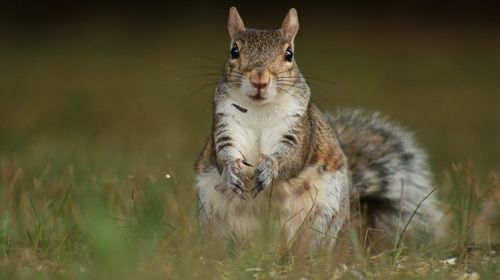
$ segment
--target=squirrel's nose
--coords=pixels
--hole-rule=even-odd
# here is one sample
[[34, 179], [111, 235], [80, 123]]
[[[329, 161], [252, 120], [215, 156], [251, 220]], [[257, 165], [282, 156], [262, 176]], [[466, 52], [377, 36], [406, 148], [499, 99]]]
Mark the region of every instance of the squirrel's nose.
[[265, 89], [268, 85], [270, 80], [270, 76], [268, 74], [264, 73], [255, 73], [251, 75], [250, 76], [250, 83], [256, 88], [260, 90]]
[[260, 82], [262, 81], [257, 82], [251, 81], [251, 83], [255, 88], [260, 89], [265, 89], [267, 87], [268, 83], [269, 82]]

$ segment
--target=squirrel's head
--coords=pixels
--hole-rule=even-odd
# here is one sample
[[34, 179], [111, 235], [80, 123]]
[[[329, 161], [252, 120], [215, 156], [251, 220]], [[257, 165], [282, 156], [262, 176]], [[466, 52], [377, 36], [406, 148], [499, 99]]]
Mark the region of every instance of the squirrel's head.
[[228, 86], [241, 94], [245, 95], [252, 100], [259, 103], [268, 103], [276, 96], [280, 94], [290, 94], [290, 91], [295, 91], [293, 86], [296, 80], [302, 79], [294, 58], [294, 40], [299, 28], [298, 17], [295, 9], [291, 8], [284, 20], [280, 29], [274, 30], [258, 30], [245, 28], [244, 24], [235, 7], [231, 7], [229, 11], [228, 29], [231, 40], [230, 51], [223, 78]]

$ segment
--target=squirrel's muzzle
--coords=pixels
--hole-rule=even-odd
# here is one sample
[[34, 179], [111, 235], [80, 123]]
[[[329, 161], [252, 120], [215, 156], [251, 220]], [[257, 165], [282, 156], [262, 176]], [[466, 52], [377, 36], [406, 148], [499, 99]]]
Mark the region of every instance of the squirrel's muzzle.
[[258, 90], [258, 92], [265, 90], [269, 84], [270, 80], [270, 74], [266, 71], [261, 72], [259, 71], [253, 71], [250, 75], [249, 79], [251, 84]]

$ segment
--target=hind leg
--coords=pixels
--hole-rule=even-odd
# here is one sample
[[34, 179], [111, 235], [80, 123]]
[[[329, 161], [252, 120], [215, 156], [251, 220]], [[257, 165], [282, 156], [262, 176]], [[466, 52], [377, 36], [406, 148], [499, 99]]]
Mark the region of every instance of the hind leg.
[[346, 169], [337, 170], [333, 173], [321, 173], [317, 171], [317, 168], [309, 167], [297, 177], [286, 181], [280, 186], [282, 199], [280, 207], [280, 218], [282, 226], [283, 238], [286, 241], [287, 247], [296, 253], [305, 252], [316, 251], [320, 248], [328, 249], [332, 247], [340, 230], [348, 218], [349, 214], [349, 181]]

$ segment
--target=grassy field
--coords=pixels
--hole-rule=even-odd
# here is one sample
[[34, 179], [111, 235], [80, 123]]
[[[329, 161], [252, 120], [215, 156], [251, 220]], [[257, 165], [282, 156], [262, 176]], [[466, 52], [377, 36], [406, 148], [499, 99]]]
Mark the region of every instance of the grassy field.
[[265, 235], [255, 247], [221, 252], [209, 244], [202, 244], [197, 225], [197, 203], [193, 185], [192, 166], [210, 130], [212, 93], [217, 76], [227, 55], [228, 40], [224, 24], [225, 16], [219, 20], [198, 19], [188, 25], [170, 22], [150, 24], [102, 20], [67, 26], [53, 26], [47, 30], [19, 29], [0, 43], [0, 279], [158, 278], [243, 279], [305, 278], [310, 279], [432, 278], [499, 279], [500, 207], [500, 44], [497, 29], [487, 26], [442, 26], [336, 19], [328, 24], [312, 17], [304, 19], [296, 44], [296, 58], [313, 89], [313, 98], [325, 111], [345, 106], [385, 112], [394, 120], [412, 129], [430, 155], [438, 194], [449, 215], [448, 241], [436, 246], [404, 244], [395, 250], [368, 252], [362, 248], [363, 239], [353, 232], [346, 238], [353, 248], [304, 260], [293, 258], [285, 260], [276, 257], [275, 244]]

